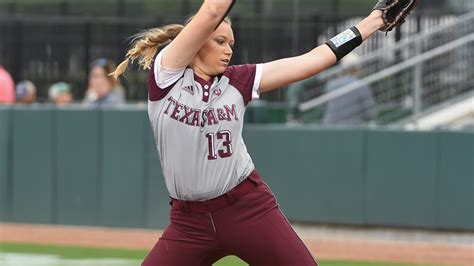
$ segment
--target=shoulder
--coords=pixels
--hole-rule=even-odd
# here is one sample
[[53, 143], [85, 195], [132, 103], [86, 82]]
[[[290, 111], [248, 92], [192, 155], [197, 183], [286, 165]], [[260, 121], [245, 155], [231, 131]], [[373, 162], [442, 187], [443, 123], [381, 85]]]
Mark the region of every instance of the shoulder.
[[148, 80], [149, 98], [150, 101], [158, 101], [164, 98], [174, 86], [184, 75], [186, 68], [178, 69], [168, 69], [161, 66], [161, 58], [163, 53], [166, 47], [159, 52], [154, 61], [152, 65]]
[[227, 67], [223, 75], [229, 79], [229, 85], [234, 87], [243, 95], [244, 102], [246, 106], [251, 100], [259, 98], [259, 94], [258, 89], [259, 89], [262, 72], [262, 64], [244, 64], [242, 65], [236, 65]]
[[227, 67], [223, 75], [227, 77], [231, 80], [239, 81], [242, 82], [254, 76], [256, 71], [256, 65], [254, 64], [245, 64], [241, 65], [235, 65]]

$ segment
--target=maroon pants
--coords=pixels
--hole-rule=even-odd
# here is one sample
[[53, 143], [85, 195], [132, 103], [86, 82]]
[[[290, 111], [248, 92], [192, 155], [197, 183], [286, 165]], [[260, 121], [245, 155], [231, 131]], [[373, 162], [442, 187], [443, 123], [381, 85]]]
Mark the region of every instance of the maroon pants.
[[311, 254], [297, 235], [279, 208], [274, 196], [268, 187], [262, 180], [255, 170], [248, 178], [231, 191], [217, 198], [202, 202], [195, 202], [172, 200], [171, 223], [143, 262], [141, 266], [153, 266], [210, 265], [228, 255], [235, 255], [253, 266], [265, 265], [278, 266], [299, 265], [297, 266], [317, 265]]

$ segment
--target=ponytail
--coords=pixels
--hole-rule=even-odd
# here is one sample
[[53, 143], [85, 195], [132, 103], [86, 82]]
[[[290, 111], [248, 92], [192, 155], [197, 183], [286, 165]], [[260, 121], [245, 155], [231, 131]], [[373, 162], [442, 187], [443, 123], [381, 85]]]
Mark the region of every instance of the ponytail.
[[127, 52], [125, 60], [119, 64], [115, 71], [109, 74], [110, 75], [117, 79], [125, 72], [129, 63], [133, 63], [137, 59], [141, 68], [145, 70], [150, 69], [158, 48], [159, 48], [168, 44], [179, 34], [184, 27], [184, 25], [178, 24], [172, 24], [170, 25], [166, 25], [158, 28], [154, 28], [137, 34], [133, 36], [132, 44], [132, 48]]
[[[177, 24], [171, 24], [141, 32], [133, 36], [132, 44], [132, 48], [127, 52], [125, 60], [119, 64], [115, 71], [108, 75], [113, 76], [117, 80], [125, 71], [129, 63], [133, 63], [137, 59], [140, 66], [143, 70], [150, 69], [158, 48], [168, 45], [181, 32], [185, 25]], [[225, 17], [223, 21], [231, 25], [231, 21], [229, 17]], [[186, 24], [187, 24], [192, 20], [194, 15], [187, 19]]]

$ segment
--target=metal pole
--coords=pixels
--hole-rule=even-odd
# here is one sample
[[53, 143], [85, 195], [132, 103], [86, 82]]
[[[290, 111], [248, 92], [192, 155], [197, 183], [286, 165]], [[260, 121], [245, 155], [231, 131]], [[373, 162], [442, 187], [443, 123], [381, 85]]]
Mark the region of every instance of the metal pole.
[[293, 35], [292, 38], [292, 54], [294, 55], [298, 52], [299, 48], [299, 41], [300, 21], [300, 0], [294, 0], [293, 3], [293, 9], [292, 30]]
[[266, 53], [264, 48], [265, 46], [265, 32], [266, 22], [265, 24], [266, 19], [263, 17], [266, 15], [264, 11], [263, 0], [255, 0], [254, 3], [254, 11], [257, 16], [255, 19], [256, 23], [256, 30], [258, 33], [258, 43], [257, 41], [254, 43], [258, 44], [257, 51], [261, 51], [260, 58], [263, 59], [266, 57]]
[[60, 7], [60, 15], [65, 16], [69, 14], [69, 1], [67, 0], [63, 0]]
[[[416, 117], [421, 113], [422, 105], [422, 96], [423, 90], [422, 86], [423, 62], [420, 62], [414, 66], [413, 71], [413, 94], [414, 104], [413, 108], [414, 116]], [[415, 54], [418, 54], [417, 55], [421, 53], [421, 42], [415, 42]], [[416, 125], [416, 121], [415, 119], [415, 123]]]
[[336, 16], [339, 17], [340, 13], [340, 0], [334, 0], [334, 11]]
[[23, 79], [22, 73], [23, 65], [23, 58], [24, 32], [24, 28], [25, 26], [23, 22], [19, 21], [20, 22], [17, 22], [15, 38], [15, 44], [13, 53], [15, 56], [14, 64], [13, 64], [11, 73], [14, 80], [18, 81], [22, 79]]
[[334, 34], [336, 34], [340, 31], [339, 30], [338, 24], [340, 19], [339, 4], [339, 0], [335, 0], [331, 2], [333, 2], [333, 7], [332, 5], [333, 11], [333, 18], [335, 19], [334, 26]]
[[[297, 55], [299, 48], [299, 42], [300, 20], [300, 0], [293, 0], [293, 7], [292, 30], [292, 55]], [[287, 120], [290, 123], [294, 123], [298, 115], [298, 95], [300, 90], [298, 86], [290, 86], [287, 90], [287, 98], [289, 110]]]
[[[86, 22], [84, 26], [84, 41], [83, 39], [84, 55], [83, 62], [85, 66], [85, 74], [86, 78], [89, 74], [90, 68], [90, 60], [91, 50], [90, 52], [91, 46], [91, 24], [90, 22]], [[84, 89], [80, 92], [80, 96], [83, 97], [85, 96], [85, 89]], [[89, 81], [86, 81], [86, 85], [87, 83]]]
[[119, 0], [117, 4], [118, 4], [117, 12], [117, 16], [119, 17], [123, 17], [124, 16], [126, 11], [125, 2], [124, 0]]
[[11, 1], [13, 2], [9, 2], [7, 6], [8, 12], [10, 14], [15, 14], [17, 10], [17, 3], [18, 5], [17, 1]]

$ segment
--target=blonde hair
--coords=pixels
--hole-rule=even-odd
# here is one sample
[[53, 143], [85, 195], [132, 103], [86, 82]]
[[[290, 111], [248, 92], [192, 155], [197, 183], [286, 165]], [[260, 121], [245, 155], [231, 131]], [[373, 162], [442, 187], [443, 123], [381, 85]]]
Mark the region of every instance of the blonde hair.
[[[138, 59], [138, 63], [143, 70], [147, 70], [150, 69], [157, 51], [161, 47], [168, 45], [171, 41], [175, 39], [185, 26], [192, 20], [194, 16], [190, 16], [184, 25], [180, 24], [172, 24], [150, 29], [139, 33], [133, 36], [131, 48], [127, 53], [124, 61], [119, 64], [115, 71], [108, 75], [112, 76], [117, 79], [126, 71], [128, 64], [133, 62]], [[231, 26], [231, 21], [229, 17], [227, 17], [223, 20]]]

